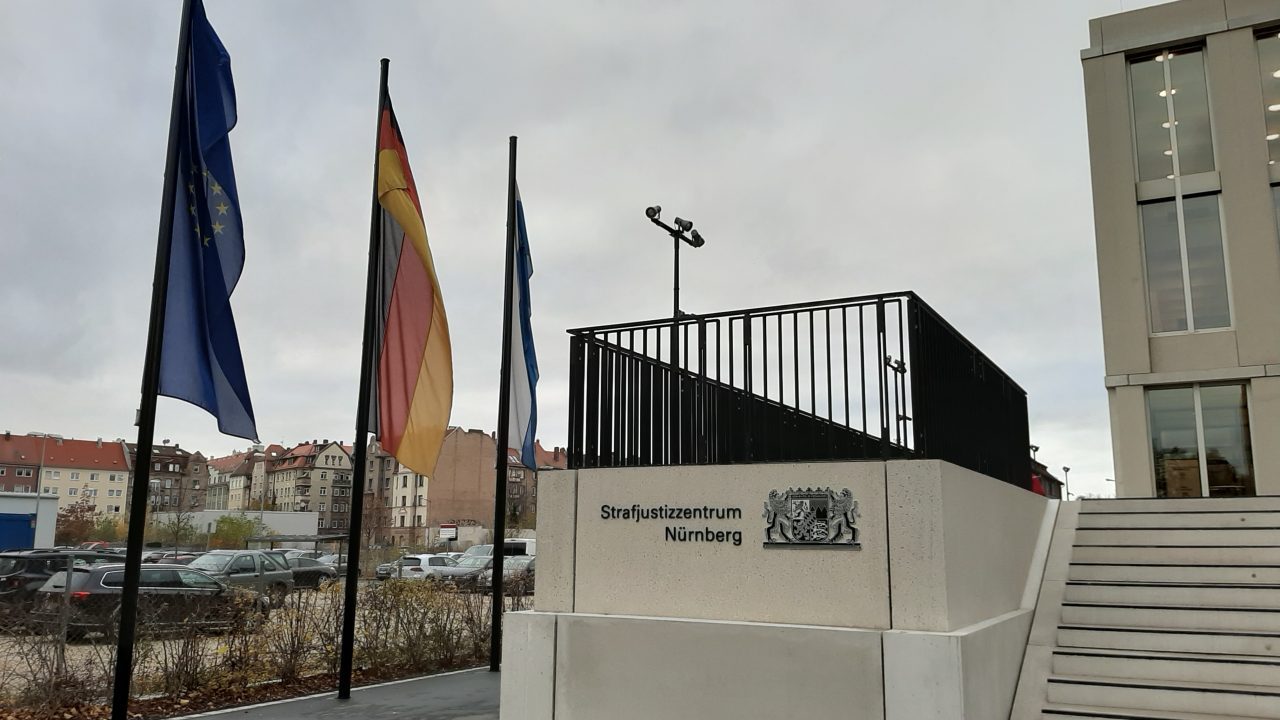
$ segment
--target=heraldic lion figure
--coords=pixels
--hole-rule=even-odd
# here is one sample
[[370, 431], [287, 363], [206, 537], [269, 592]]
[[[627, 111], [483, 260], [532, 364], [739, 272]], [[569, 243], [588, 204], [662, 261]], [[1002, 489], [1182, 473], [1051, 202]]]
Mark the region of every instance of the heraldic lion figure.
[[858, 529], [855, 524], [859, 515], [858, 504], [853, 498], [850, 490], [846, 488], [838, 495], [833, 494], [831, 499], [829, 523], [829, 542], [839, 544], [858, 544]]
[[763, 517], [767, 523], [765, 541], [769, 543], [780, 542], [792, 542], [790, 512], [787, 498], [776, 490], [771, 490], [767, 499], [764, 504], [764, 510]]

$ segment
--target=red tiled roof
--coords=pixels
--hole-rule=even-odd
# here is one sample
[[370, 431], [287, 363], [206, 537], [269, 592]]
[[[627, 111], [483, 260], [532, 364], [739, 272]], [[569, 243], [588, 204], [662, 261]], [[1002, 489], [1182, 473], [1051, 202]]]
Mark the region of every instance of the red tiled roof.
[[[562, 449], [558, 453], [554, 451], [548, 451], [541, 446], [540, 441], [535, 440], [535, 458], [539, 469], [548, 468], [567, 469], [567, 455]], [[509, 462], [516, 465], [524, 466], [520, 459], [520, 451], [509, 447]]]
[[129, 470], [121, 444], [113, 441], [99, 441], [49, 438], [12, 434], [7, 437], [0, 434], [0, 463], [39, 465], [42, 445], [45, 453], [43, 464], [50, 467], [88, 469]]
[[247, 459], [253, 455], [253, 451], [246, 451], [221, 457], [210, 458], [207, 463], [211, 468], [220, 472], [224, 472], [228, 473], [236, 469]]

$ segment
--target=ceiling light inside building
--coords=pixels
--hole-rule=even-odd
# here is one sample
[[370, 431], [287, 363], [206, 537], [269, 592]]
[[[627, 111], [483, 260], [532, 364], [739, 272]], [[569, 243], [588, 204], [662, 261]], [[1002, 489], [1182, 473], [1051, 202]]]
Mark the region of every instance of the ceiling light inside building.
[[1270, 141], [1274, 141], [1280, 138], [1280, 134], [1274, 133], [1266, 135], [1266, 140]]
[[1157, 94], [1161, 97], [1167, 97], [1169, 94], [1176, 95], [1177, 89], [1175, 88], [1168, 91], [1162, 90]]
[[1166, 156], [1172, 156], [1173, 152], [1171, 149], [1167, 149], [1162, 153]]
[[1280, 111], [1280, 104], [1273, 104], [1268, 106], [1267, 110], [1274, 112]]
[[1278, 70], [1273, 72], [1273, 77], [1278, 78], [1280, 78], [1280, 70]]

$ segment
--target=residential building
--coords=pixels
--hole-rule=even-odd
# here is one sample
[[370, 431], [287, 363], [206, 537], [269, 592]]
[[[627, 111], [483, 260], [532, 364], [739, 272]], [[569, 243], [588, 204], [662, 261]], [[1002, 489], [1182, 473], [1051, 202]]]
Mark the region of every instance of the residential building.
[[349, 527], [351, 496], [351, 447], [325, 439], [302, 443], [265, 462], [265, 474], [270, 508], [274, 510], [297, 511], [312, 511], [318, 513], [318, 530], [322, 532], [331, 529], [343, 530]]
[[0, 488], [6, 491], [24, 493], [40, 493], [41, 498], [53, 498], [60, 510], [86, 497], [96, 511], [109, 514], [123, 513], [130, 481], [130, 466], [120, 441], [80, 440], [52, 435], [20, 435], [6, 432], [0, 438]]
[[[254, 484], [254, 470], [264, 459], [266, 450], [261, 444], [252, 446], [246, 450], [222, 457], [210, 459], [208, 463], [210, 470], [209, 490], [206, 500], [206, 510], [236, 510], [258, 509], [261, 492], [260, 486], [256, 491]], [[277, 445], [272, 445], [277, 452], [283, 450]]]
[[[473, 429], [465, 430], [456, 427], [448, 429], [434, 474], [430, 478], [431, 495], [426, 522], [429, 527], [439, 527], [440, 523], [492, 526], [494, 502], [494, 462], [497, 445], [492, 434]], [[516, 519], [533, 517], [536, 512], [536, 472], [520, 464], [517, 451], [509, 449], [507, 487], [509, 516], [515, 515]], [[567, 463], [567, 455], [561, 447], [548, 452], [537, 442], [535, 449], [540, 469], [563, 469]]]
[[1280, 2], [1182, 0], [1090, 21], [1091, 47], [1082, 53], [1088, 126], [1106, 375], [1118, 496], [1125, 497], [1247, 496], [1280, 493], [1280, 445], [1267, 439], [1280, 436], [1280, 241], [1277, 228], [1280, 182]]
[[362, 533], [366, 546], [381, 546], [400, 545], [391, 538], [393, 491], [394, 477], [399, 470], [399, 465], [393, 457], [383, 451], [376, 440], [370, 440], [366, 452], [365, 493], [362, 508]]
[[[170, 445], [166, 438], [160, 445], [153, 445], [149, 478], [148, 504], [152, 512], [197, 512], [204, 509], [205, 494], [208, 490], [209, 468], [202, 453], [184, 450], [177, 444]], [[120, 442], [121, 446], [127, 451], [130, 468], [135, 468], [137, 460], [137, 444]]]

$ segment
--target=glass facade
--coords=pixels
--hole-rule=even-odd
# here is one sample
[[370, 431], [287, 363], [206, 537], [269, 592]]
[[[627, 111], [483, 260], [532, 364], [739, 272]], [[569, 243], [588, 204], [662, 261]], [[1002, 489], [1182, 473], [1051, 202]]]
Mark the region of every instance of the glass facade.
[[1246, 496], [1255, 495], [1247, 395], [1247, 388], [1243, 383], [1150, 389], [1147, 397], [1157, 497]]
[[1258, 38], [1257, 46], [1260, 63], [1260, 70], [1266, 128], [1266, 139], [1268, 143], [1270, 164], [1275, 165], [1280, 158], [1280, 36], [1276, 33], [1269, 33]]
[[1140, 206], [1152, 333], [1225, 328], [1231, 324], [1218, 197], [1214, 194], [1150, 203]]
[[1136, 153], [1140, 181], [1174, 180], [1162, 190], [1167, 199], [1154, 199], [1140, 206], [1152, 333], [1183, 332], [1231, 327], [1218, 195], [1212, 193], [1192, 196], [1183, 195], [1181, 176], [1214, 171], [1212, 132], [1202, 49], [1168, 50], [1130, 62], [1130, 82]]
[[1212, 171], [1214, 166], [1210, 117], [1202, 51], [1197, 49], [1160, 52], [1157, 56], [1136, 60], [1130, 65], [1130, 77], [1139, 180], [1173, 179], [1177, 176]]

